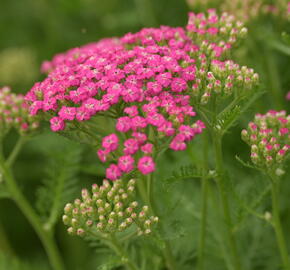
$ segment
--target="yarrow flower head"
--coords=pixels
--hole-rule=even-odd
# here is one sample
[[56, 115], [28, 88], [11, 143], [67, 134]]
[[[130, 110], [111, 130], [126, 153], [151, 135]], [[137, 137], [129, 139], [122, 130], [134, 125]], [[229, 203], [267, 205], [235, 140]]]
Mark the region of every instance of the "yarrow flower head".
[[12, 93], [9, 87], [0, 88], [0, 135], [3, 136], [12, 128], [14, 128], [22, 135], [28, 134], [38, 128], [39, 124], [37, 120], [37, 117], [29, 115], [28, 107], [24, 100], [23, 96]]
[[272, 110], [263, 115], [261, 114], [256, 114], [254, 121], [249, 123], [248, 128], [242, 131], [242, 138], [247, 144], [251, 146], [251, 158], [253, 163], [257, 166], [261, 168], [268, 168], [273, 169], [281, 168], [284, 162], [289, 155], [290, 145], [290, 115], [286, 115], [286, 111], [274, 111]]
[[107, 39], [71, 50], [66, 53], [55, 56], [51, 62], [45, 62], [43, 70], [49, 72], [48, 77], [43, 81], [35, 84], [26, 96], [26, 100], [30, 103], [30, 114], [35, 115], [41, 113], [49, 118], [52, 131], [59, 132], [85, 131], [85, 134], [94, 135], [98, 138], [98, 156], [102, 162], [107, 162], [111, 165], [107, 169], [106, 178], [113, 180], [118, 179], [124, 174], [136, 169], [145, 174], [155, 171], [154, 157], [160, 150], [167, 147], [176, 151], [183, 151], [190, 141], [205, 128], [203, 122], [194, 120], [193, 104], [199, 103], [206, 104], [214, 94], [225, 98], [234, 93], [237, 86], [241, 86], [247, 91], [257, 82], [258, 76], [251, 69], [240, 67], [231, 60], [224, 61], [224, 55], [240, 37], [244, 36], [247, 31], [241, 23], [234, 21], [233, 17], [226, 14], [218, 17], [214, 10], [210, 10], [207, 15], [190, 13], [188, 25], [184, 28], [162, 26], [158, 28], [146, 28], [134, 34], [129, 33], [119, 39]]
[[64, 224], [68, 226], [67, 230], [69, 234], [84, 236], [91, 234], [101, 233], [102, 235], [121, 232], [132, 226], [135, 226], [139, 235], [146, 234], [150, 234], [155, 224], [158, 223], [158, 217], [149, 215], [149, 206], [139, 207], [138, 202], [134, 200], [136, 180], [132, 179], [126, 184], [121, 180], [115, 181], [112, 186], [108, 180], [104, 180], [102, 186], [93, 183], [91, 193], [86, 189], [82, 189], [82, 195], [81, 199], [77, 199], [72, 203], [65, 204], [63, 219]]

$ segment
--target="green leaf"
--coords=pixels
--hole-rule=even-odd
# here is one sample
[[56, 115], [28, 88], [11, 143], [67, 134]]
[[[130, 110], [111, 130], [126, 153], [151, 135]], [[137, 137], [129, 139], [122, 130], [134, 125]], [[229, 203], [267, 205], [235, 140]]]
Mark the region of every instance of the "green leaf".
[[226, 133], [228, 129], [235, 125], [240, 116], [247, 111], [252, 104], [266, 92], [267, 91], [257, 90], [255, 93], [251, 92], [249, 93], [241, 99], [237, 99], [237, 102], [233, 101], [233, 104], [231, 104], [227, 107], [218, 115], [217, 120], [219, 130], [221, 130], [222, 134]]
[[61, 147], [58, 145], [54, 148], [49, 150], [50, 152], [46, 154], [48, 158], [48, 163], [46, 169], [46, 176], [43, 181], [43, 185], [37, 190], [37, 198], [36, 207], [43, 218], [45, 223], [45, 228], [49, 230], [55, 225], [62, 211], [64, 204], [71, 199], [76, 190], [77, 174], [78, 176], [81, 156], [81, 149], [79, 145], [71, 143], [64, 143]]
[[235, 157], [243, 166], [249, 168], [258, 170], [257, 169], [259, 168], [256, 168], [256, 167], [252, 165], [248, 162], [243, 161], [237, 154]]
[[110, 255], [112, 256], [107, 257], [106, 262], [101, 265], [96, 269], [99, 270], [110, 270], [115, 269], [123, 265], [124, 265], [124, 264], [119, 256]]
[[228, 110], [224, 112], [219, 115], [217, 121], [218, 125], [218, 129], [222, 131], [224, 133], [231, 127], [236, 123], [236, 121], [240, 116], [242, 112], [242, 111], [239, 105], [236, 106], [230, 110]]
[[164, 186], [168, 188], [167, 189], [173, 184], [180, 181], [188, 179], [201, 178], [202, 176], [202, 170], [192, 165], [188, 165], [186, 166], [182, 166], [177, 170], [172, 172], [172, 176], [169, 177], [165, 179], [163, 179]]
[[271, 185], [268, 185], [263, 188], [260, 188], [261, 191], [257, 193], [254, 189], [253, 193], [255, 194], [251, 197], [255, 197], [249, 201], [243, 196], [240, 196], [235, 190], [233, 193], [235, 200], [237, 201], [240, 208], [240, 212], [238, 216], [237, 224], [233, 227], [236, 232], [240, 227], [243, 222], [248, 215], [253, 215], [259, 218], [264, 219], [264, 217], [260, 214], [256, 212], [256, 210], [262, 203], [266, 198], [268, 196], [271, 189]]

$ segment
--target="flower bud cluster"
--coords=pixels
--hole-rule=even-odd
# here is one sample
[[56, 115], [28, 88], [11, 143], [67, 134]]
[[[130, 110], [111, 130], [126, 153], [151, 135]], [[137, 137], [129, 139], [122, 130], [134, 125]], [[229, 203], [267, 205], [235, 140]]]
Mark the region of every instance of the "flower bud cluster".
[[189, 19], [188, 24], [186, 27], [189, 36], [197, 42], [201, 42], [201, 48], [208, 46], [208, 51], [212, 51], [214, 56], [219, 56], [225, 51], [229, 50], [232, 46], [236, 42], [247, 34], [247, 28], [245, 28], [242, 22], [236, 20], [234, 16], [224, 12], [219, 18], [214, 9], [209, 9], [208, 14], [200, 13], [196, 14], [192, 12], [189, 13]]
[[0, 135], [4, 135], [6, 133], [12, 128], [14, 128], [19, 131], [20, 134], [26, 134], [36, 129], [39, 125], [38, 121], [37, 121], [35, 116], [29, 115], [28, 106], [25, 104], [23, 96], [12, 93], [9, 87], [0, 88]]
[[204, 105], [208, 103], [211, 97], [214, 95], [218, 98], [225, 98], [233, 95], [240, 96], [248, 93], [253, 87], [257, 85], [259, 81], [259, 77], [257, 73], [254, 73], [254, 70], [246, 67], [245, 65], [241, 67], [237, 64], [230, 60], [223, 61], [217, 60], [212, 60], [209, 67], [200, 68], [197, 78], [194, 84], [192, 84], [192, 93], [191, 95], [195, 101]]
[[[241, 67], [229, 60], [224, 62], [224, 51], [228, 51], [235, 42], [247, 32], [240, 22], [235, 22], [232, 16], [225, 14], [218, 17], [214, 10], [209, 10], [208, 15], [190, 13], [188, 25], [184, 28], [162, 26], [158, 28], [146, 28], [136, 33], [129, 33], [119, 39], [107, 39], [71, 50], [66, 53], [55, 56], [51, 62], [45, 62], [42, 69], [50, 73], [44, 81], [35, 84], [26, 96], [30, 104], [30, 114], [35, 115], [42, 112], [49, 117], [52, 130], [56, 132], [64, 129], [67, 133], [76, 128], [89, 129], [85, 122], [91, 119], [93, 121], [99, 116], [109, 118], [108, 123], [113, 122], [114, 127], [105, 134], [96, 134], [102, 137], [97, 152], [101, 161], [110, 164], [106, 171], [106, 178], [114, 180], [137, 168], [143, 175], [155, 171], [154, 155], [161, 149], [169, 148], [175, 151], [185, 150], [188, 143], [205, 128], [203, 122], [194, 120], [195, 113], [192, 104], [198, 102], [206, 104], [214, 93], [219, 97], [233, 95], [238, 87], [243, 87], [247, 92], [259, 79], [252, 69]], [[96, 131], [90, 130], [90, 134]]]
[[248, 124], [248, 130], [244, 129], [242, 132], [242, 138], [251, 148], [251, 157], [252, 161], [256, 166], [261, 167], [266, 167], [270, 168], [278, 166], [283, 163], [286, 159], [290, 149], [290, 115], [286, 115], [286, 111], [278, 111], [269, 110], [265, 115], [259, 114], [256, 115], [254, 121]]
[[209, 6], [218, 8], [219, 10], [233, 14], [237, 18], [243, 21], [249, 21], [256, 18], [261, 15], [271, 15], [278, 16], [284, 18], [289, 18], [290, 11], [289, 10], [290, 2], [287, 1], [289, 0], [272, 1], [272, 4], [267, 3], [267, 1], [263, 0], [225, 0], [221, 2], [214, 0], [187, 0], [188, 5], [194, 10], [196, 7], [201, 6], [204, 8]]
[[137, 201], [134, 201], [134, 197], [136, 182], [136, 180], [132, 179], [126, 184], [121, 180], [114, 181], [112, 186], [108, 180], [104, 180], [102, 186], [93, 183], [91, 193], [86, 189], [82, 189], [82, 195], [81, 199], [77, 199], [72, 203], [67, 204], [64, 209], [63, 222], [69, 227], [67, 230], [69, 234], [82, 236], [99, 233], [106, 234], [121, 232], [125, 230], [134, 224], [137, 227], [138, 235], [146, 234], [150, 234], [154, 225], [158, 222], [158, 217], [152, 216], [150, 215], [148, 206], [144, 206], [140, 209]]

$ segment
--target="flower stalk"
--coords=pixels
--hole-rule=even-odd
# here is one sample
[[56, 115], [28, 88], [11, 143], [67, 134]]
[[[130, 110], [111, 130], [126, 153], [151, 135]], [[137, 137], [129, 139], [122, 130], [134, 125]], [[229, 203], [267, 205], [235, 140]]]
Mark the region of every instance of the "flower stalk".
[[290, 270], [290, 264], [288, 252], [282, 227], [280, 218], [279, 199], [279, 193], [280, 179], [272, 174], [271, 176], [270, 174], [271, 184], [272, 205], [273, 217], [273, 224], [276, 236], [278, 246], [282, 261], [283, 261], [284, 269], [286, 270]]
[[222, 206], [224, 218], [226, 225], [226, 232], [228, 241], [232, 256], [232, 260], [233, 264], [235, 270], [242, 270], [241, 266], [240, 261], [238, 254], [237, 246], [235, 237], [234, 233], [232, 229], [232, 222], [229, 204], [228, 199], [228, 194], [226, 188], [226, 184], [225, 182], [227, 177], [227, 173], [224, 167], [222, 148], [222, 137], [217, 130], [212, 133], [212, 138], [214, 146], [215, 157], [217, 177], [216, 178]]
[[[158, 214], [153, 201], [152, 202], [153, 188], [153, 184], [152, 186], [153, 178], [153, 174], [149, 174], [146, 178], [145, 180], [147, 181], [146, 186], [143, 181], [144, 180], [143, 178], [138, 181], [137, 180], [138, 190], [142, 199], [145, 203], [149, 205], [153, 215], [158, 215]], [[174, 270], [177, 269], [175, 259], [172, 250], [170, 242], [168, 240], [164, 240], [164, 245], [163, 254], [167, 268], [170, 270]], [[163, 229], [163, 223], [161, 219], [160, 221], [160, 227], [162, 231]]]
[[12, 198], [15, 202], [23, 214], [27, 219], [32, 226], [39, 237], [43, 245], [48, 257], [50, 263], [54, 270], [61, 270], [65, 269], [58, 249], [54, 241], [52, 233], [49, 231], [45, 231], [39, 218], [30, 204], [20, 190], [14, 177], [10, 167], [7, 165], [12, 163], [15, 158], [21, 147], [23, 139], [19, 139], [16, 147], [14, 148], [15, 152], [13, 150], [12, 156], [13, 158], [7, 160], [11, 162], [6, 162], [1, 150], [0, 155], [0, 171], [4, 178]]
[[203, 177], [201, 178], [202, 184], [201, 182], [202, 196], [201, 222], [200, 227], [200, 234], [198, 248], [198, 268], [199, 270], [203, 270], [204, 268], [204, 256], [206, 235], [207, 217], [208, 194], [208, 179], [207, 175], [208, 171], [208, 138], [207, 133], [208, 132], [204, 131], [203, 136]]
[[131, 261], [126, 251], [122, 246], [122, 245], [118, 240], [114, 234], [111, 234], [109, 238], [110, 244], [110, 245], [115, 251], [120, 257], [121, 255], [123, 262], [124, 260], [124, 264], [126, 268], [126, 269], [131, 270], [138, 270], [138, 269], [134, 262]]

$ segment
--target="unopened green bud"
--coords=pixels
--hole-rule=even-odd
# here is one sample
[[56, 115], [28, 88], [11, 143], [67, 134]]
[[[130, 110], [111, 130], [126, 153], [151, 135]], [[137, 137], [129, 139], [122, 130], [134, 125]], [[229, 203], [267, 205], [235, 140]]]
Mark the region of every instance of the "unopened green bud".
[[73, 217], [74, 216], [78, 216], [79, 214], [79, 209], [78, 208], [74, 208], [72, 212]]
[[92, 187], [92, 193], [95, 193], [99, 191], [99, 188], [97, 184], [93, 184]]
[[118, 226], [119, 231], [123, 231], [124, 230], [128, 227], [126, 222], [122, 222], [119, 226], [119, 228]]
[[208, 92], [207, 92], [203, 94], [201, 98], [201, 104], [206, 105], [208, 102], [210, 98], [211, 94]]
[[69, 227], [67, 230], [68, 234], [72, 235], [72, 233], [73, 235], [75, 231], [74, 231], [73, 227]]
[[113, 197], [114, 195], [114, 192], [112, 190], [107, 193], [107, 197], [110, 201]]
[[126, 223], [129, 225], [133, 223], [133, 219], [130, 217], [128, 218], [126, 218]]
[[84, 236], [85, 232], [82, 228], [78, 228], [80, 229], [77, 229], [77, 235], [80, 236]]
[[65, 206], [64, 210], [65, 214], [70, 214], [71, 212], [73, 207], [71, 203], [67, 203]]
[[145, 220], [146, 216], [146, 213], [143, 211], [142, 210], [139, 214], [139, 216], [138, 216], [140, 220]]
[[107, 213], [111, 211], [112, 209], [111, 205], [109, 203], [105, 203], [105, 207], [104, 205], [105, 210]]
[[75, 227], [79, 225], [77, 224], [79, 224], [77, 219], [76, 218], [72, 218], [71, 223], [72, 226]]
[[117, 215], [116, 212], [112, 212], [109, 214], [109, 218], [116, 218]]
[[123, 203], [121, 202], [117, 202], [115, 205], [115, 210], [117, 210], [118, 211], [123, 209]]
[[76, 199], [74, 202], [75, 206], [79, 206], [81, 204], [81, 200], [80, 199]]
[[158, 223], [159, 222], [159, 218], [156, 216], [151, 216], [150, 218], [153, 223]]
[[99, 217], [99, 221], [105, 221], [105, 216], [104, 215], [100, 215]]
[[135, 208], [138, 206], [138, 202], [136, 201], [135, 201], [131, 203], [130, 206], [130, 207]]
[[120, 197], [121, 196], [117, 195], [115, 196], [114, 197], [114, 202], [116, 203], [120, 201]]
[[109, 188], [111, 187], [110, 183], [106, 178], [105, 180], [104, 178], [103, 183], [104, 188], [108, 189]]
[[147, 233], [147, 235], [151, 233], [151, 230], [150, 229], [146, 229], [144, 232], [146, 235]]
[[121, 198], [123, 201], [127, 201], [128, 197], [128, 194], [127, 193], [123, 193], [121, 196]]
[[94, 192], [92, 198], [94, 201], [100, 198], [101, 198], [101, 196], [99, 192]]
[[98, 214], [104, 214], [105, 213], [105, 209], [103, 207], [99, 207], [97, 211], [98, 211]]
[[152, 223], [151, 220], [147, 219], [149, 220], [147, 220], [144, 222], [144, 226], [148, 228], [150, 227]]
[[120, 218], [124, 217], [124, 213], [121, 211], [117, 213], [118, 217]]
[[135, 187], [133, 186], [129, 186], [127, 189], [127, 191], [130, 195], [131, 194], [135, 191]]
[[97, 229], [99, 230], [103, 230], [104, 228], [104, 224], [101, 222], [100, 221], [97, 225]]
[[133, 208], [131, 207], [127, 207], [129, 208], [126, 208], [125, 212], [130, 215], [133, 211]]
[[137, 218], [137, 214], [134, 212], [133, 212], [130, 217], [135, 220]]
[[64, 224], [67, 225], [69, 224], [69, 217], [67, 215], [63, 215], [62, 219]]
[[85, 200], [88, 198], [89, 198], [89, 194], [87, 189], [83, 189], [82, 192], [82, 199]]
[[131, 186], [135, 186], [136, 184], [136, 180], [135, 179], [131, 179], [128, 183], [128, 187]]
[[87, 226], [90, 227], [93, 225], [93, 221], [91, 220], [87, 220], [86, 223]]

